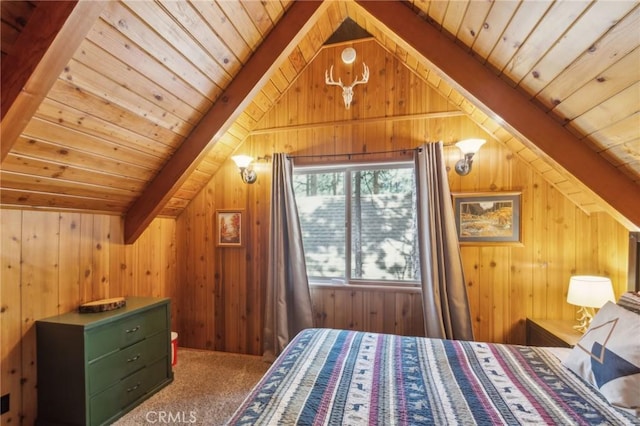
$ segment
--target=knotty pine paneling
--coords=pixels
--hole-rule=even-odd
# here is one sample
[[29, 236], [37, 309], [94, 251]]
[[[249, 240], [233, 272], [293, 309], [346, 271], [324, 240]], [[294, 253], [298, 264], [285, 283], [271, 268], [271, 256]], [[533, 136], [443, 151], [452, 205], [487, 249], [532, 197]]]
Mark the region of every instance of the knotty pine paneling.
[[[605, 213], [586, 214], [543, 179], [540, 173], [466, 117], [457, 115], [433, 118], [411, 118], [410, 115], [456, 111], [456, 107], [407, 69], [402, 62], [368, 42], [357, 43], [359, 58], [365, 58], [371, 72], [369, 83], [355, 87], [354, 100], [350, 110], [345, 110], [339, 88], [323, 84], [324, 71], [313, 67], [305, 70], [258, 124], [259, 129], [236, 151], [256, 158], [282, 151], [295, 156], [325, 156], [317, 159], [299, 158], [298, 162], [358, 161], [362, 156], [334, 156], [340, 154], [371, 153], [415, 148], [425, 141], [444, 141], [451, 190], [459, 192], [522, 191], [522, 244], [515, 246], [463, 246], [461, 250], [476, 340], [515, 343], [525, 343], [525, 317], [573, 318], [575, 309], [565, 301], [569, 278], [573, 274], [603, 274], [612, 277], [618, 296], [626, 287], [628, 231]], [[267, 270], [270, 205], [270, 162], [257, 162], [258, 181], [252, 185], [243, 184], [231, 160], [227, 160], [216, 175], [194, 199], [177, 220], [177, 246], [180, 282], [178, 326], [181, 346], [256, 354], [261, 354], [262, 321]], [[316, 326], [412, 334], [423, 334], [421, 298], [419, 294], [362, 288], [311, 287]], [[216, 209], [242, 208], [246, 213], [247, 238], [242, 248], [216, 248], [213, 224]], [[472, 173], [462, 178], [453, 172], [453, 165], [460, 157], [459, 150], [451, 144], [468, 137], [482, 137], [489, 140], [475, 157]], [[350, 69], [335, 61], [334, 76], [350, 82], [362, 67], [359, 61]], [[322, 63], [330, 64], [343, 47], [322, 49], [317, 56]], [[398, 153], [367, 156], [371, 159], [397, 158]]]
[[164, 296], [172, 298], [172, 313], [175, 330], [175, 319], [178, 315], [176, 300], [176, 228], [174, 219], [155, 219], [134, 245], [123, 245], [123, 221], [121, 217], [67, 212], [63, 213], [1, 209], [0, 216], [2, 233], [0, 237], [2, 262], [0, 294], [1, 346], [1, 395], [10, 394], [10, 411], [2, 415], [2, 424], [33, 424], [37, 413], [35, 321], [42, 318], [74, 310], [78, 305], [87, 301], [116, 296]]
[[[172, 296], [173, 328], [180, 333], [180, 346], [255, 354], [261, 354], [262, 321], [267, 270], [269, 228], [270, 162], [257, 162], [258, 180], [254, 185], [244, 185], [230, 159], [176, 220], [156, 219], [133, 246], [123, 245], [123, 221], [115, 216], [11, 210], [0, 210], [2, 225], [1, 317], [2, 321], [2, 394], [11, 392], [11, 412], [2, 416], [2, 423], [22, 417], [29, 425], [36, 414], [33, 322], [38, 318], [70, 310], [83, 301], [119, 295]], [[237, 151], [258, 157], [283, 151], [294, 155], [328, 155], [410, 149], [426, 141], [444, 140], [447, 164], [450, 168], [461, 155], [451, 144], [466, 137], [486, 137], [488, 142], [476, 156], [471, 174], [464, 177], [448, 172], [452, 191], [522, 191], [522, 246], [463, 246], [461, 250], [476, 340], [524, 344], [524, 321], [526, 317], [573, 318], [574, 308], [565, 302], [570, 274], [603, 274], [612, 277], [618, 296], [626, 286], [628, 231], [605, 213], [586, 214], [553, 188], [534, 170], [467, 118], [459, 116], [394, 120], [392, 116], [451, 111], [451, 104], [414, 76], [398, 61], [374, 50], [371, 57], [379, 62], [367, 86], [357, 86], [351, 113], [344, 110], [339, 92], [316, 83], [319, 73], [304, 73], [259, 125], [272, 130], [251, 136]], [[421, 335], [423, 331], [420, 293], [374, 289], [313, 287], [311, 291], [316, 326]], [[246, 241], [242, 248], [216, 248], [213, 222], [216, 209], [242, 208], [246, 215]], [[384, 94], [385, 102], [373, 102], [372, 91]], [[316, 87], [314, 96], [307, 95], [304, 87]], [[316, 125], [334, 120], [348, 120], [337, 124]], [[393, 154], [381, 154], [378, 158], [393, 158]], [[336, 161], [331, 156], [319, 161]]]
[[[515, 343], [525, 343], [524, 320], [529, 316], [572, 319], [576, 310], [565, 301], [569, 278], [573, 274], [603, 274], [612, 277], [618, 296], [626, 287], [628, 231], [605, 213], [586, 214], [562, 195], [531, 168], [511, 155], [507, 148], [490, 140], [477, 156], [472, 173], [463, 178], [450, 171], [450, 181], [455, 191], [483, 191], [522, 190], [522, 244], [515, 246], [463, 246], [461, 250], [476, 340]], [[227, 161], [221, 170], [194, 200], [177, 222], [178, 258], [186, 261], [180, 265], [182, 314], [178, 319], [182, 344], [190, 347], [257, 354], [261, 353], [262, 320], [266, 280], [270, 181], [270, 163], [257, 162], [258, 180], [254, 185], [243, 185], [232, 161]], [[316, 326], [421, 335], [423, 331], [420, 294], [361, 288], [311, 287]], [[373, 138], [376, 131], [394, 132], [394, 125], [384, 126], [373, 125], [351, 131], [344, 129], [297, 131], [294, 138], [280, 133], [253, 137], [240, 151], [257, 156], [283, 151], [322, 154], [344, 152], [341, 143], [311, 144], [306, 140], [332, 140], [366, 134]], [[242, 208], [247, 216], [247, 241], [243, 248], [216, 248], [213, 226], [215, 209]], [[460, 118], [453, 118], [439, 126], [454, 136], [459, 130], [470, 131], [473, 125], [455, 123]], [[446, 147], [447, 164], [451, 167], [459, 157], [456, 147]], [[411, 147], [412, 141], [409, 137], [395, 140], [394, 147]], [[348, 140], [343, 143], [351, 149], [365, 144]], [[377, 140], [394, 139], [389, 134], [378, 136]]]
[[422, 317], [422, 305], [420, 292], [414, 291], [403, 291], [373, 290], [369, 288], [337, 288], [318, 286], [312, 286], [311, 293], [313, 304], [315, 327], [342, 328], [355, 330], [406, 335], [424, 335], [424, 328], [422, 322], [413, 319]]
[[[260, 179], [253, 185], [242, 184], [236, 166], [228, 160], [203, 190], [197, 195], [177, 221], [177, 234], [180, 286], [180, 311], [177, 319], [181, 345], [197, 348], [256, 354], [261, 353], [262, 319], [267, 262], [268, 223], [269, 219], [268, 200], [270, 183], [259, 170]], [[216, 209], [227, 209], [242, 208], [247, 216], [245, 222], [245, 240], [242, 248], [217, 247], [214, 223]]]

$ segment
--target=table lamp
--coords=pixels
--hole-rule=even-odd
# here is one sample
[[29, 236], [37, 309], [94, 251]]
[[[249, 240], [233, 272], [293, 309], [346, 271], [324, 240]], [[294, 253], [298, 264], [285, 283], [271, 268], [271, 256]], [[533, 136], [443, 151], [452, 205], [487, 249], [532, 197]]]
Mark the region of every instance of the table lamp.
[[567, 302], [580, 307], [577, 319], [580, 323], [573, 328], [583, 333], [587, 330], [595, 313], [594, 308], [600, 308], [608, 301], [615, 301], [612, 284], [610, 279], [606, 277], [581, 275], [582, 276], [571, 276], [567, 296]]

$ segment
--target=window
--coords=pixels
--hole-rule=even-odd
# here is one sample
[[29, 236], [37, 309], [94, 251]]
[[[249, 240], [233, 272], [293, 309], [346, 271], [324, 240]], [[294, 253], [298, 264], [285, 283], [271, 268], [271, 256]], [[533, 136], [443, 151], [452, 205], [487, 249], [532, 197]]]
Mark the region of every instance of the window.
[[396, 163], [349, 166], [295, 168], [294, 174], [294, 187], [302, 231], [308, 277], [311, 281], [320, 282], [359, 283], [394, 283], [417, 284], [419, 270], [416, 213], [415, 177], [413, 163]]

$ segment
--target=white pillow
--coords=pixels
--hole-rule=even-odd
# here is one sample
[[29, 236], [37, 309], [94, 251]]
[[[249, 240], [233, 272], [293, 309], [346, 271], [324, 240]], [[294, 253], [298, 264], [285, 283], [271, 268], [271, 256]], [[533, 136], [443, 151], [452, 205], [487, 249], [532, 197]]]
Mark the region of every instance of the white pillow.
[[640, 417], [640, 315], [625, 309], [612, 302], [608, 302], [598, 312], [592, 321], [591, 325], [563, 363], [568, 368], [600, 391], [603, 396], [613, 405], [631, 412]]

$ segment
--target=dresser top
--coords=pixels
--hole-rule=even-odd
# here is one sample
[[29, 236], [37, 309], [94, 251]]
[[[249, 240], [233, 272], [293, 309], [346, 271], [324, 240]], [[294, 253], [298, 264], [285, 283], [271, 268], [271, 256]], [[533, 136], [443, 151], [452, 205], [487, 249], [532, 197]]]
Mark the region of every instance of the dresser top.
[[109, 311], [94, 313], [80, 313], [76, 311], [71, 312], [37, 320], [36, 323], [43, 323], [64, 324], [76, 326], [92, 327], [107, 323], [116, 318], [121, 318], [133, 314], [138, 313], [142, 310], [150, 309], [154, 307], [169, 303], [170, 298], [140, 297], [127, 297], [125, 306], [121, 308]]

